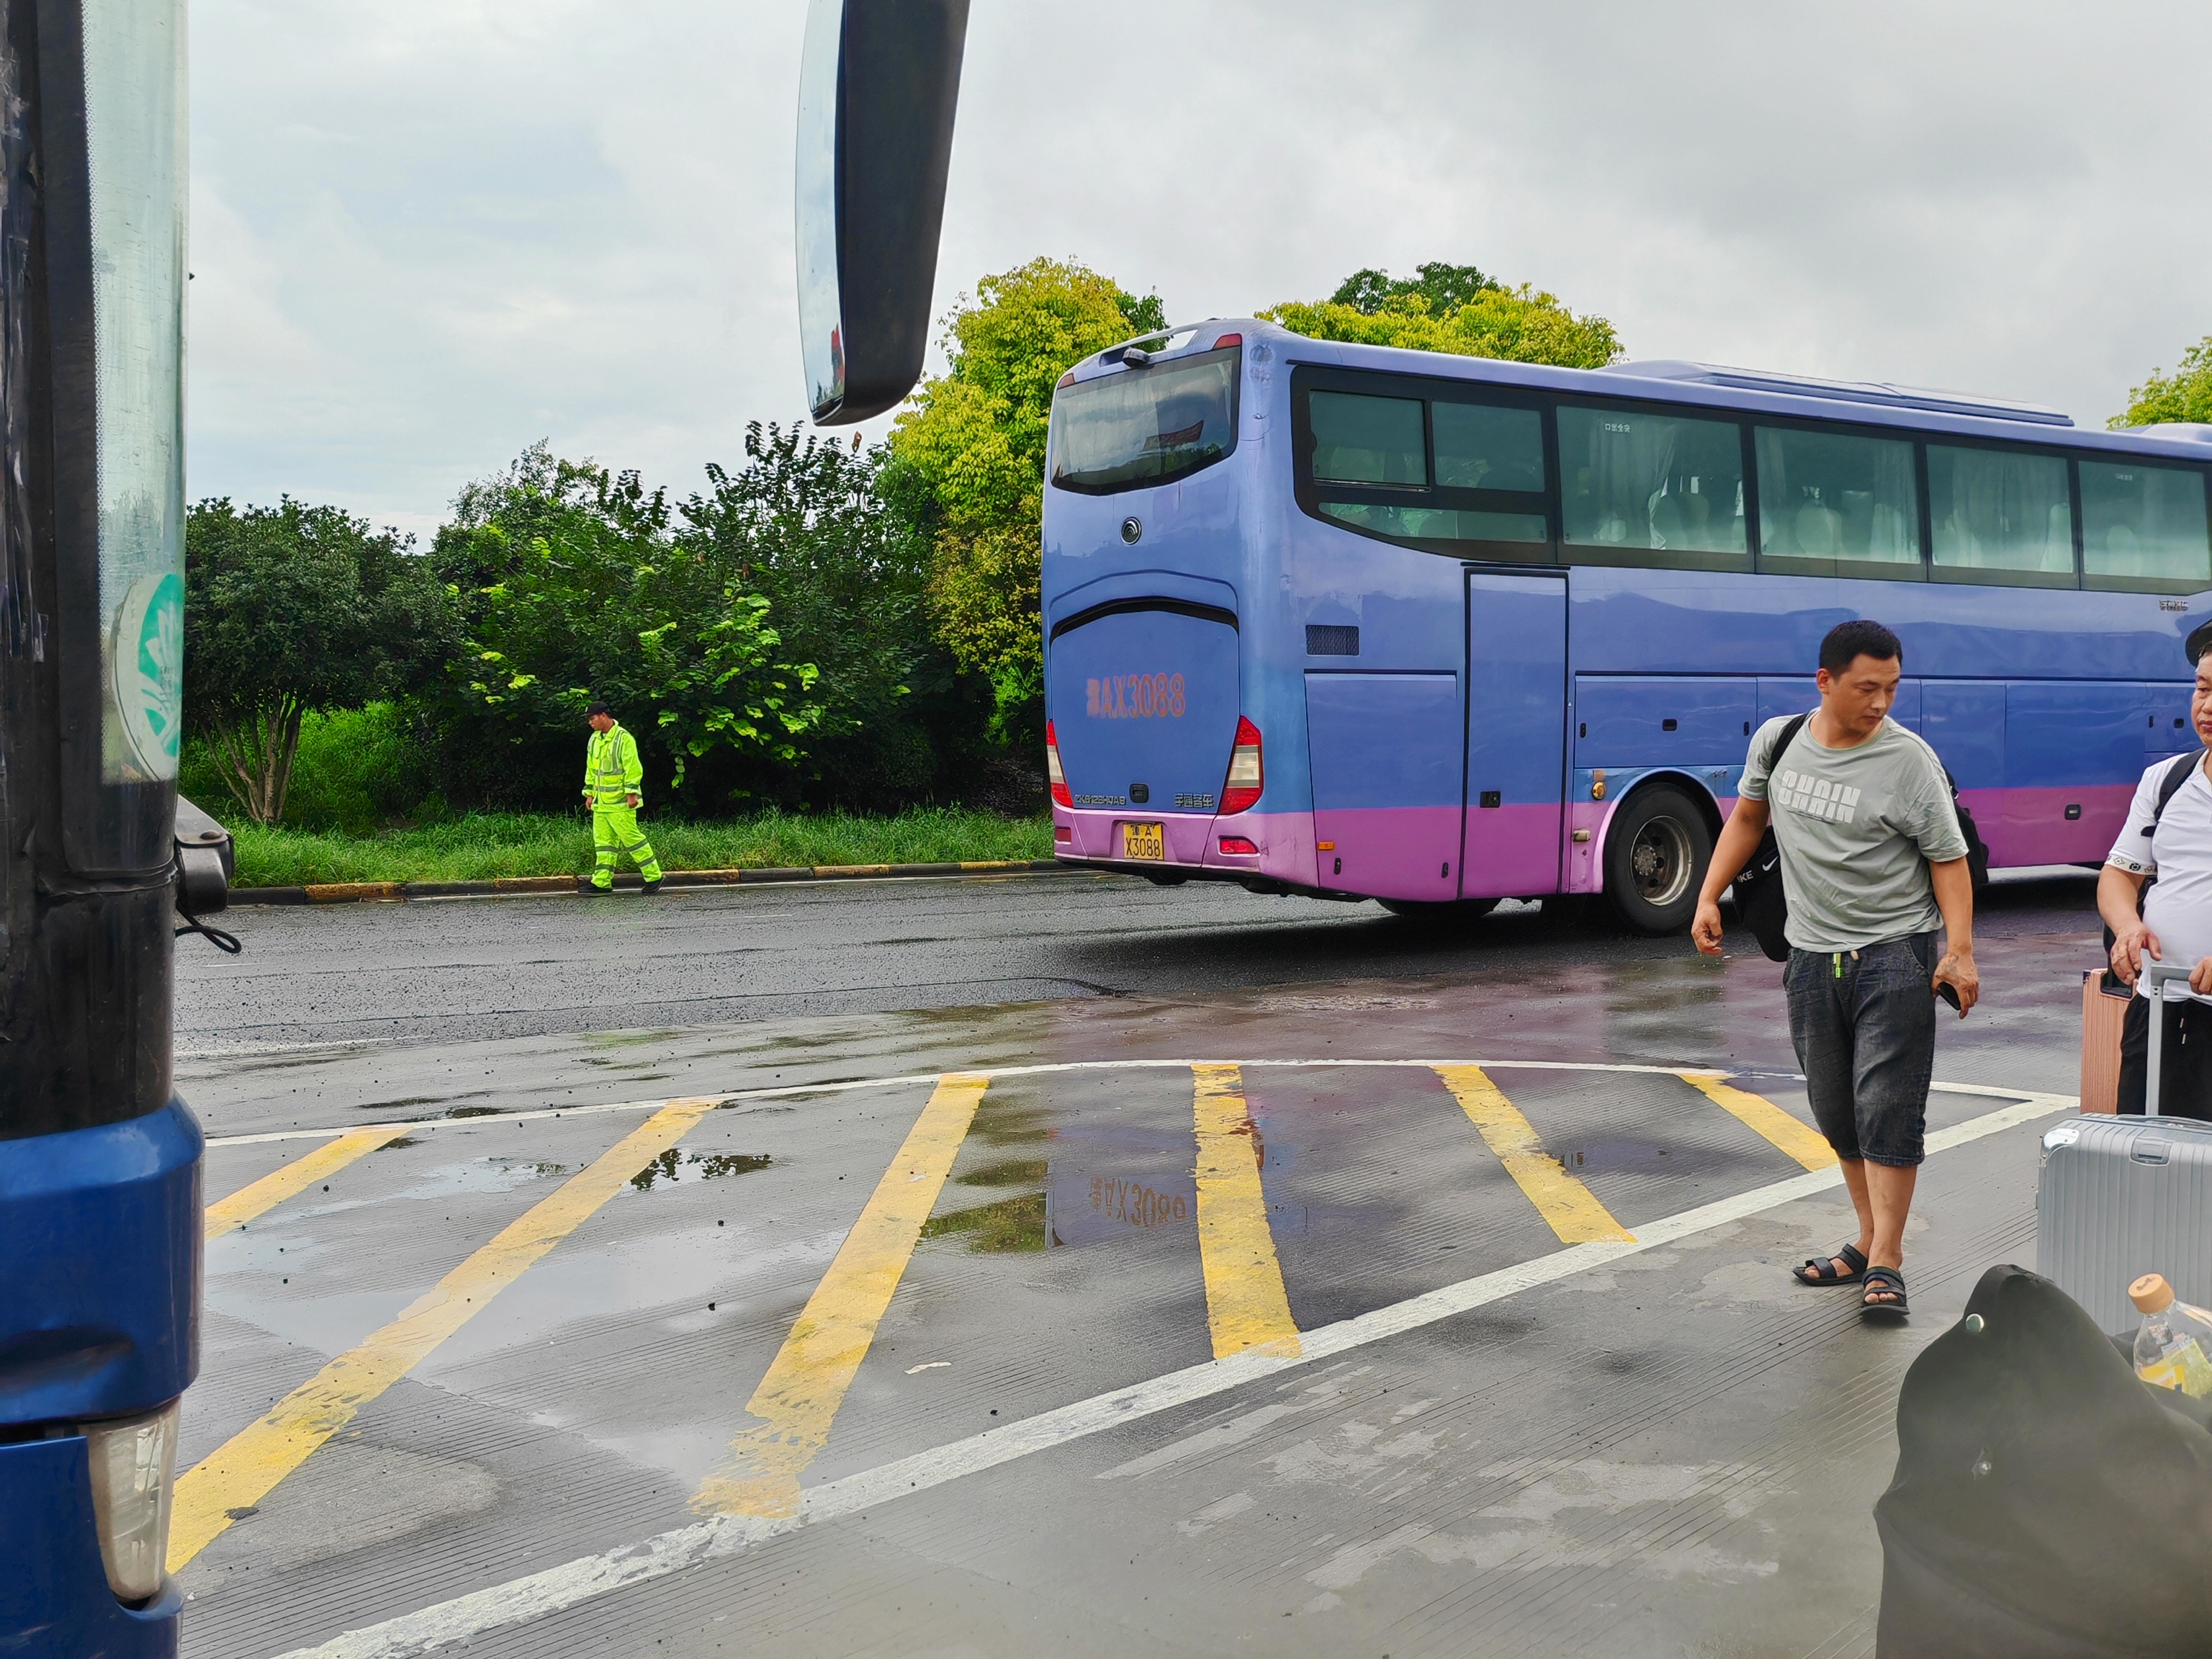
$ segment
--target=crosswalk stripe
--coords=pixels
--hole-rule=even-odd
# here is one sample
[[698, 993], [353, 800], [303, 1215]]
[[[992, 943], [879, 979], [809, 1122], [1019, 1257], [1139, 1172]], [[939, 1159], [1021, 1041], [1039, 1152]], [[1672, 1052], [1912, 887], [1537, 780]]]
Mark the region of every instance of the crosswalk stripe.
[[1681, 1078], [1808, 1170], [1834, 1167], [1839, 1160], [1824, 1137], [1761, 1096], [1737, 1089], [1714, 1076], [1685, 1072]]
[[350, 1423], [362, 1407], [378, 1398], [619, 1191], [645, 1166], [676, 1144], [720, 1097], [673, 1100], [592, 1164], [480, 1248], [389, 1323], [354, 1349], [337, 1358], [176, 1482], [167, 1569], [173, 1573], [194, 1558], [232, 1524], [228, 1511], [255, 1505], [325, 1442]]
[[837, 1410], [867, 1353], [990, 1082], [975, 1074], [945, 1074], [799, 1316], [745, 1409], [762, 1422], [732, 1439], [725, 1462], [704, 1481], [690, 1502], [695, 1513], [776, 1516], [795, 1514], [800, 1500], [799, 1477], [826, 1444]]
[[410, 1125], [392, 1124], [352, 1130], [253, 1182], [225, 1198], [206, 1206], [204, 1212], [204, 1239], [211, 1240], [222, 1233], [244, 1225], [312, 1185], [339, 1171], [365, 1154], [404, 1136]]
[[1213, 1351], [1217, 1358], [1262, 1345], [1279, 1345], [1272, 1350], [1294, 1355], [1299, 1352], [1297, 1327], [1292, 1318], [1269, 1223], [1261, 1178], [1260, 1136], [1243, 1094], [1240, 1068], [1235, 1065], [1193, 1065], [1198, 1231]]
[[1633, 1238], [1582, 1181], [1567, 1172], [1558, 1160], [1546, 1153], [1535, 1128], [1479, 1066], [1451, 1065], [1435, 1068], [1481, 1136], [1563, 1243], [1633, 1242]]

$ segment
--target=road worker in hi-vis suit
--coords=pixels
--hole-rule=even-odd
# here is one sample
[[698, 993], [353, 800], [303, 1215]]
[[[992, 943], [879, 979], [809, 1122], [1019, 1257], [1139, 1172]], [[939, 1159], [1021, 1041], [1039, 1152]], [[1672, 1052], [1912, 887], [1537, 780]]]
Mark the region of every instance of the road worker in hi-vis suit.
[[647, 895], [659, 890], [662, 870], [638, 823], [642, 770], [635, 738], [611, 715], [605, 702], [592, 702], [586, 713], [593, 734], [587, 741], [586, 767], [583, 792], [592, 812], [596, 867], [585, 890], [592, 895], [611, 894], [619, 854], [628, 854], [640, 872]]

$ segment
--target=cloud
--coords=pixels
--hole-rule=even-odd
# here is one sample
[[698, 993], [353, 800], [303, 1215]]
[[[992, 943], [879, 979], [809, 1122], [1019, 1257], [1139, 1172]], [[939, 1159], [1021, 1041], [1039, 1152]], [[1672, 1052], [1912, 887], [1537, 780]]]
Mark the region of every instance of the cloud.
[[[2196, 68], [2212, 53], [2212, 13], [2139, 5], [2083, 28], [2079, 9], [2055, 4], [1480, 7], [1407, 0], [1352, 10], [1313, 0], [1122, 0], [1117, 6], [976, 0], [936, 303], [1039, 252], [1078, 255], [1185, 319], [1323, 295], [1353, 268], [1449, 258], [1539, 285], [1615, 321], [1632, 353], [1944, 386], [2053, 404], [2094, 424], [2212, 325], [2212, 218], [2197, 207], [2204, 151]], [[413, 526], [433, 523], [457, 488], [537, 439], [690, 489], [704, 462], [737, 454], [745, 422], [800, 414], [789, 184], [801, 6], [682, 0], [624, 7], [202, 0], [192, 10], [194, 188], [191, 467], [194, 492], [331, 500]]]

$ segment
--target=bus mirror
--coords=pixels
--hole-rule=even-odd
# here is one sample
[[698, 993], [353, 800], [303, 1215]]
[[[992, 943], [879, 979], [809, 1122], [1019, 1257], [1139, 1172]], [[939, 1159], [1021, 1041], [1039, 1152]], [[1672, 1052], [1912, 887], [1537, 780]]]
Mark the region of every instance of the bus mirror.
[[926, 345], [968, 11], [967, 0], [810, 0], [802, 63], [795, 167], [798, 293], [803, 364], [811, 414], [820, 425], [856, 423], [903, 400], [920, 376]]

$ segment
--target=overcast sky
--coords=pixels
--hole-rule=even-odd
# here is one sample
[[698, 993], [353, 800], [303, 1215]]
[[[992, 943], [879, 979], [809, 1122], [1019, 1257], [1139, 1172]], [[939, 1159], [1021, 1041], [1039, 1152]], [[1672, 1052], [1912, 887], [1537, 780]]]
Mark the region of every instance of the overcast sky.
[[[939, 313], [977, 277], [1042, 253], [1079, 257], [1185, 320], [1328, 294], [1352, 269], [1445, 259], [1542, 288], [1613, 321], [1631, 354], [1959, 388], [2047, 403], [2099, 426], [2144, 376], [2212, 331], [2212, 131], [2203, 110], [2212, 9], [2200, 4], [1474, 4], [1440, 0], [974, 1], [939, 275]], [[689, 492], [707, 461], [738, 459], [745, 422], [804, 416], [792, 275], [791, 156], [803, 0], [193, 0], [190, 490], [264, 502], [287, 493], [428, 533], [465, 481], [495, 470], [535, 439]]]

